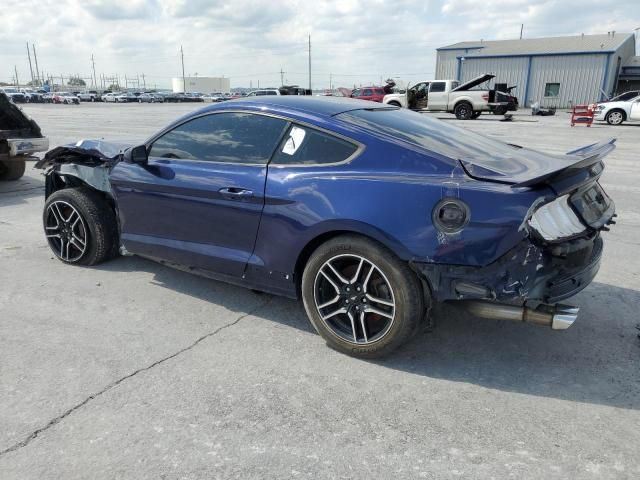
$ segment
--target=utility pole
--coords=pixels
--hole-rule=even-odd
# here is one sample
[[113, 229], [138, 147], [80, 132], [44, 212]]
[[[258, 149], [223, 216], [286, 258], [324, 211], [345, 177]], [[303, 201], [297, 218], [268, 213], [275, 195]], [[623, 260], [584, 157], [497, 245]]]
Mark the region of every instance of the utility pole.
[[523, 36], [523, 30], [524, 24], [521, 24], [520, 37], [521, 40]]
[[19, 78], [18, 80], [17, 66], [14, 65], [15, 78], [16, 82], [16, 86], [19, 88], [20, 87]]
[[143, 88], [146, 92], [146, 85], [145, 74], [143, 73], [141, 74], [143, 81]]
[[183, 93], [186, 93], [186, 82], [185, 78], [184, 61], [184, 56], [182, 44], [180, 49], [181, 59], [182, 69], [183, 89]]
[[[40, 75], [38, 65], [37, 56], [35, 46], [35, 44], [32, 44], [33, 51], [35, 64], [36, 71], [36, 75], [40, 81]], [[42, 83], [44, 83], [44, 77], [42, 80]]]
[[281, 86], [285, 85], [284, 84], [284, 73], [282, 67], [281, 68], [280, 72], [281, 80]]
[[34, 80], [34, 75], [31, 61], [30, 52], [28, 42], [26, 43], [27, 47], [28, 60], [29, 62], [30, 70], [32, 85]]
[[330, 78], [329, 87], [331, 91], [333, 91], [332, 78], [332, 73], [330, 73]]
[[93, 74], [94, 88], [98, 89], [96, 74], [95, 69], [95, 65], [94, 56], [92, 53], [91, 58]]
[[309, 33], [308, 40], [308, 65], [309, 85], [309, 90], [313, 89], [312, 88], [311, 75], [311, 37]]

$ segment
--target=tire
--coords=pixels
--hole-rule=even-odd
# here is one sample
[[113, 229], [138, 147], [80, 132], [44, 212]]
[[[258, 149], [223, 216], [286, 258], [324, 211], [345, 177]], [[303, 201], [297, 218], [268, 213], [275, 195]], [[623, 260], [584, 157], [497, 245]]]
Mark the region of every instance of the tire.
[[507, 114], [507, 108], [503, 107], [499, 107], [492, 111], [492, 113], [495, 115], [504, 115], [506, 112]]
[[[377, 358], [387, 355], [410, 339], [415, 333], [425, 313], [425, 296], [419, 280], [413, 271], [390, 251], [379, 244], [364, 237], [353, 235], [345, 235], [334, 238], [319, 246], [313, 253], [305, 266], [302, 278], [301, 289], [304, 306], [311, 323], [329, 346], [343, 353], [360, 358]], [[340, 273], [343, 281], [334, 272]]]
[[479, 116], [480, 118], [481, 112], [473, 112], [472, 117], [471, 115], [471, 119], [477, 119]]
[[624, 111], [617, 109], [609, 111], [605, 118], [608, 124], [614, 126], [622, 124], [626, 120], [626, 116]]
[[23, 176], [25, 172], [26, 166], [26, 162], [23, 160], [13, 160], [5, 162], [0, 162], [0, 181], [13, 181], [17, 180]]
[[468, 120], [472, 118], [473, 112], [472, 106], [469, 102], [463, 101], [457, 104], [454, 109], [454, 113], [457, 119], [462, 120]]
[[391, 101], [387, 103], [389, 104], [388, 105], [396, 106], [397, 107], [401, 107], [401, 104], [399, 102], [395, 101]]
[[118, 231], [115, 213], [99, 193], [89, 188], [66, 188], [55, 192], [46, 200], [43, 213], [43, 225], [46, 237], [50, 247], [55, 256], [65, 263], [89, 266], [98, 264], [118, 255]]

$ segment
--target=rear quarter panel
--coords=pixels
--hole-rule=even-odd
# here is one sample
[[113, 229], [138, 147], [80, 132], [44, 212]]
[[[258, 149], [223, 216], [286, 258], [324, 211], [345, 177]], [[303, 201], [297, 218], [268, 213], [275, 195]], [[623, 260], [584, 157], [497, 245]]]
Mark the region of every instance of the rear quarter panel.
[[[251, 266], [282, 278], [293, 278], [298, 257], [308, 244], [320, 236], [334, 232], [358, 233], [374, 239], [387, 247], [403, 260], [463, 265], [485, 265], [492, 262], [524, 238], [525, 234], [520, 228], [530, 206], [541, 193], [524, 190], [515, 193], [509, 186], [476, 181], [467, 177], [455, 163], [382, 142], [368, 143], [365, 152], [348, 164], [328, 166], [269, 166], [265, 191], [265, 204]], [[460, 233], [444, 234], [434, 227], [431, 217], [434, 205], [444, 197], [457, 197], [466, 202], [471, 211], [470, 222]]]

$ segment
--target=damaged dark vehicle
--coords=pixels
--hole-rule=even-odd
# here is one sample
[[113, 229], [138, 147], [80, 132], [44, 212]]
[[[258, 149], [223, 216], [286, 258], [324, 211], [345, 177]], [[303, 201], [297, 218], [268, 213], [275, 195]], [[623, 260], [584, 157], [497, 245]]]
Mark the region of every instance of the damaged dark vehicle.
[[96, 140], [52, 149], [37, 166], [46, 169], [46, 201], [43, 214], [44, 230], [50, 248], [62, 262], [91, 266], [121, 254], [137, 254], [186, 271], [250, 288], [302, 300], [312, 325], [334, 349], [360, 357], [384, 356], [411, 338], [421, 323], [428, 321], [432, 302], [456, 302], [482, 317], [539, 324], [556, 329], [567, 329], [577, 317], [578, 308], [560, 303], [589, 285], [598, 271], [603, 249], [602, 233], [614, 222], [614, 204], [599, 184], [604, 157], [615, 148], [613, 138], [560, 155], [547, 154], [492, 139], [404, 109], [350, 99], [279, 96], [230, 101], [209, 106], [181, 118], [139, 145], [128, 147]]
[[0, 92], [0, 181], [11, 181], [20, 179], [24, 174], [27, 160], [38, 160], [33, 154], [37, 152], [46, 151], [49, 146], [48, 139], [43, 136], [40, 128], [37, 123], [25, 115], [5, 94]]

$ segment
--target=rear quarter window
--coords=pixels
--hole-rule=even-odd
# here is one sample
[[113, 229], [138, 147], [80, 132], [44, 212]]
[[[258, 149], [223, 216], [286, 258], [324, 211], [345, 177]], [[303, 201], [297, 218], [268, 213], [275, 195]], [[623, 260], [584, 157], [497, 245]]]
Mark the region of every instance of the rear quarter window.
[[324, 132], [294, 124], [290, 129], [276, 153], [271, 163], [277, 165], [298, 164], [315, 165], [338, 163], [346, 160], [358, 150], [358, 146], [353, 143]]

